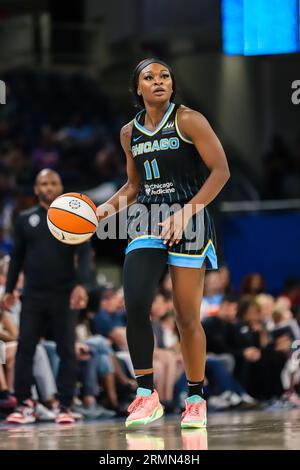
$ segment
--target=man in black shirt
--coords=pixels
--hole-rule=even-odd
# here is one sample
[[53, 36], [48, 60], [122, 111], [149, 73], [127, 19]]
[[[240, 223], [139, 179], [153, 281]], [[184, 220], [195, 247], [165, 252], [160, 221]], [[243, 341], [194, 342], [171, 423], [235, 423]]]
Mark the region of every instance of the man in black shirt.
[[74, 421], [70, 409], [76, 381], [75, 336], [75, 329], [77, 317], [76, 311], [86, 307], [88, 296], [84, 286], [88, 281], [90, 254], [89, 243], [74, 246], [61, 243], [51, 235], [47, 225], [47, 210], [56, 197], [62, 194], [63, 188], [59, 175], [52, 170], [44, 169], [37, 175], [34, 188], [39, 204], [31, 209], [20, 213], [15, 224], [14, 246], [7, 276], [6, 292], [3, 298], [3, 306], [9, 310], [14, 301], [13, 293], [19, 274], [23, 269], [25, 277], [20, 324], [20, 331], [15, 370], [15, 392], [18, 402], [18, 406], [15, 412], [8, 417], [9, 422], [25, 424], [35, 421], [34, 408], [31, 399], [32, 371], [32, 364], [36, 346], [42, 336], [50, 330], [57, 344], [57, 351], [60, 357], [60, 368], [57, 381], [60, 405], [57, 422], [62, 423], [69, 423]]
[[245, 340], [240, 328], [240, 323], [236, 323], [237, 309], [238, 304], [237, 299], [234, 295], [230, 294], [223, 298], [216, 316], [207, 318], [203, 321], [203, 327], [206, 335], [207, 345], [207, 351], [218, 355], [223, 354], [231, 354], [235, 361], [235, 373], [239, 379], [242, 379], [240, 375], [245, 363], [250, 362], [256, 362], [260, 357], [260, 352], [258, 348], [254, 346], [250, 341], [249, 345]]

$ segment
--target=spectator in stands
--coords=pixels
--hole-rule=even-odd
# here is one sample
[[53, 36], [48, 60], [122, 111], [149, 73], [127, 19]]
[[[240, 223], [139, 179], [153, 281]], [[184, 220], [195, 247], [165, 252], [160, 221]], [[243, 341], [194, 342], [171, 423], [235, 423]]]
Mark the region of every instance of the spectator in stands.
[[290, 300], [291, 304], [291, 308], [298, 307], [300, 304], [300, 282], [298, 278], [291, 277], [286, 281], [283, 293], [283, 296], [287, 297]]
[[228, 267], [224, 264], [222, 265], [221, 265], [218, 271], [220, 276], [220, 287], [221, 293], [222, 291], [224, 295], [234, 294], [234, 289], [231, 282], [230, 272]]
[[127, 399], [129, 401], [137, 387], [136, 382], [127, 376], [124, 372], [111, 346], [110, 340], [101, 335], [92, 335], [90, 329], [88, 318], [88, 314], [82, 315], [80, 323], [77, 327], [77, 337], [85, 352], [93, 357], [96, 365], [97, 378], [102, 380], [107, 397], [107, 401], [106, 405], [110, 408], [114, 410], [119, 414], [123, 414], [123, 410], [120, 404], [117, 389], [120, 391], [120, 399], [123, 401]]
[[2, 255], [0, 258], [0, 296], [2, 299], [2, 296], [5, 290], [5, 286], [7, 273], [10, 259], [9, 255]]
[[172, 296], [172, 280], [169, 271], [167, 271], [163, 278], [161, 285], [161, 292], [166, 296], [167, 294], [171, 294]]
[[264, 323], [267, 330], [270, 331], [274, 328], [273, 315], [275, 303], [275, 301], [274, 297], [269, 294], [261, 293], [263, 294], [258, 294], [255, 298], [255, 300], [258, 304], [260, 308], [261, 316], [262, 320]]
[[[76, 342], [75, 347], [76, 358], [78, 362], [79, 376], [82, 383], [82, 406], [78, 405], [73, 406], [73, 410], [80, 413], [85, 417], [90, 419], [115, 417], [116, 413], [115, 412], [107, 409], [97, 403], [97, 398], [99, 394], [99, 376], [104, 376], [107, 374], [112, 374], [113, 371], [109, 356], [106, 352], [105, 346], [98, 343], [98, 349], [90, 347], [89, 345], [83, 342]], [[116, 410], [118, 407], [118, 402], [114, 403]]]
[[[16, 406], [16, 398], [10, 393], [9, 388], [7, 382], [4, 365], [0, 362], [0, 411], [11, 410]], [[1, 349], [1, 355], [4, 351], [5, 350], [2, 351]]]
[[256, 407], [257, 403], [255, 399], [248, 394], [244, 388], [234, 376], [233, 376], [226, 363], [219, 356], [208, 354], [207, 357], [205, 372], [207, 381], [208, 382], [205, 388], [205, 392], [208, 397], [208, 405], [216, 410], [224, 410], [232, 408], [239, 409], [251, 409]]
[[290, 309], [290, 302], [288, 298], [281, 297], [276, 300], [276, 301], [274, 305], [274, 309], [272, 315], [273, 324], [273, 328], [270, 330], [273, 331], [276, 329], [281, 328], [289, 324], [293, 317], [292, 313]]
[[298, 306], [295, 311], [294, 317], [290, 322], [290, 326], [292, 330], [293, 334], [293, 337], [297, 340], [299, 340], [300, 338], [300, 306]]
[[13, 173], [12, 169], [8, 168], [4, 163], [0, 161], [0, 251], [4, 253], [8, 253], [11, 248], [10, 231], [12, 227], [12, 217], [16, 204], [16, 178]]
[[177, 343], [168, 349], [165, 342], [166, 340], [165, 330], [160, 320], [167, 314], [168, 302], [161, 293], [157, 292], [154, 298], [151, 309], [151, 320], [155, 338], [155, 344], [153, 360], [154, 362], [154, 383], [156, 388], [167, 411], [171, 411], [173, 408], [173, 398], [175, 385], [183, 371], [181, 354], [178, 354], [176, 348], [178, 348]]
[[121, 183], [124, 173], [124, 165], [120, 153], [115, 145], [111, 142], [108, 142], [96, 153], [93, 165], [94, 165], [94, 171], [97, 176], [97, 180], [98, 184], [106, 182], [115, 182], [119, 186]]
[[85, 122], [82, 114], [79, 110], [71, 115], [68, 125], [63, 128], [62, 130], [57, 133], [57, 140], [72, 145], [77, 144], [83, 146], [90, 144], [94, 141], [95, 137], [95, 128], [90, 122]]
[[6, 168], [9, 168], [17, 179], [23, 179], [24, 175], [27, 171], [27, 170], [30, 165], [30, 161], [24, 150], [21, 146], [16, 145], [14, 146], [8, 147], [2, 157], [2, 162], [5, 164]]
[[93, 333], [102, 335], [111, 340], [114, 347], [118, 350], [128, 350], [126, 335], [126, 316], [118, 311], [119, 303], [119, 299], [116, 293], [116, 289], [112, 286], [103, 288], [99, 308], [99, 309], [92, 323], [92, 329]]
[[238, 308], [238, 317], [240, 322], [237, 326], [244, 352], [245, 361], [240, 365], [239, 374], [242, 381], [248, 393], [258, 399], [270, 399], [274, 397], [280, 397], [283, 392], [283, 388], [281, 380], [281, 372], [288, 358], [285, 344], [282, 349], [281, 340], [273, 342], [265, 327], [264, 323], [262, 319], [259, 305], [256, 303], [252, 296], [246, 296], [240, 300]]
[[157, 291], [152, 303], [151, 310], [151, 316], [152, 326], [156, 339], [158, 348], [163, 348], [163, 332], [161, 322], [161, 318], [168, 312], [168, 308], [165, 297], [163, 294]]
[[[289, 356], [289, 358], [282, 371], [281, 376], [284, 390], [285, 390], [284, 398], [288, 400], [292, 404], [297, 407], [300, 407], [300, 373], [299, 360], [300, 356], [299, 352], [300, 350], [299, 346], [300, 334], [300, 305], [295, 311], [294, 318], [288, 322], [289, 329], [283, 328], [282, 332], [284, 337], [279, 345], [280, 348], [287, 348], [291, 349], [286, 351]], [[289, 334], [295, 341], [291, 344]]]
[[217, 315], [209, 318], [205, 318], [202, 323], [206, 334], [207, 348], [208, 353], [225, 356], [225, 362], [233, 365], [229, 366], [229, 370], [233, 370], [235, 361], [238, 361], [240, 357], [248, 352], [243, 350], [238, 332], [234, 324], [236, 322], [237, 310], [237, 297], [233, 295], [227, 295], [222, 300]]
[[123, 315], [126, 315], [125, 303], [124, 298], [124, 292], [123, 287], [120, 287], [116, 292], [117, 303], [117, 307], [116, 308], [119, 313]]
[[[12, 395], [14, 391], [14, 368], [16, 348], [16, 342], [18, 335], [18, 330], [11, 318], [9, 314], [5, 313], [3, 309], [0, 309], [0, 341], [5, 343], [5, 366], [0, 365], [0, 409], [6, 408], [4, 409], [13, 408], [16, 404], [16, 398]], [[4, 353], [4, 349], [0, 352]]]
[[244, 276], [244, 277], [241, 284], [241, 295], [250, 295], [254, 296], [259, 294], [265, 292], [265, 282], [262, 276], [258, 273], [251, 273]]
[[207, 354], [206, 375], [209, 382], [208, 390], [213, 397], [210, 398], [210, 405], [217, 409], [225, 409], [234, 406], [238, 406], [249, 407], [255, 405], [255, 400], [247, 394], [245, 389], [242, 386], [232, 375], [236, 365], [240, 363], [248, 353], [247, 349], [243, 349], [239, 335], [235, 325], [237, 313], [237, 297], [231, 294], [224, 297], [220, 305], [217, 315], [203, 320], [203, 327], [206, 334], [207, 346]]
[[54, 133], [51, 128], [49, 126], [42, 128], [39, 145], [33, 149], [32, 156], [32, 163], [35, 169], [39, 171], [45, 168], [58, 169], [60, 161], [60, 152], [58, 144], [56, 143]]
[[204, 292], [203, 300], [201, 304], [201, 320], [209, 316], [212, 316], [216, 314], [219, 308], [221, 302], [224, 295], [223, 286], [219, 271], [212, 271], [207, 273], [205, 277]]
[[9, 314], [8, 314], [2, 309], [0, 309], [0, 341], [3, 341], [5, 343], [6, 365], [6, 377], [8, 389], [9, 393], [13, 393], [14, 389], [14, 369], [16, 350], [18, 334], [18, 328], [17, 328]]

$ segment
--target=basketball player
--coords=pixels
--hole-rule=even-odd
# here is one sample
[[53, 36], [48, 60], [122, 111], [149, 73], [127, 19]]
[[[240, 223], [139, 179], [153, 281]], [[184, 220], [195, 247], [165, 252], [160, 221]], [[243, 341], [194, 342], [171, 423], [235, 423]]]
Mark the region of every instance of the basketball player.
[[32, 371], [32, 364], [36, 346], [42, 336], [50, 329], [57, 344], [57, 351], [60, 358], [60, 366], [57, 382], [59, 395], [60, 407], [56, 420], [59, 423], [73, 423], [74, 419], [70, 410], [76, 382], [75, 331], [77, 316], [77, 309], [86, 308], [88, 297], [84, 285], [88, 282], [90, 254], [89, 243], [76, 246], [63, 244], [52, 236], [47, 225], [47, 211], [52, 202], [63, 192], [62, 182], [58, 174], [54, 170], [44, 169], [37, 175], [34, 188], [39, 204], [31, 209], [20, 213], [15, 224], [14, 246], [7, 276], [6, 292], [3, 298], [4, 307], [8, 309], [12, 306], [14, 299], [13, 293], [20, 271], [24, 269], [25, 281], [20, 319], [20, 331], [15, 369], [15, 393], [18, 403], [16, 411], [7, 417], [7, 421], [11, 423], [27, 424], [35, 421], [35, 414], [34, 405], [31, 399]]
[[[156, 288], [167, 263], [171, 274], [177, 326], [179, 330], [189, 392], [181, 423], [181, 427], [206, 427], [206, 403], [203, 397], [203, 384], [205, 367], [206, 341], [199, 315], [203, 291], [205, 268], [216, 269], [217, 263], [214, 227], [206, 207], [217, 195], [229, 178], [229, 171], [225, 154], [217, 137], [203, 115], [196, 111], [173, 102], [176, 89], [175, 79], [171, 69], [166, 63], [156, 59], [144, 59], [134, 70], [132, 88], [139, 104], [143, 108], [134, 119], [121, 129], [121, 143], [127, 158], [128, 181], [113, 197], [99, 207], [97, 211], [100, 220], [106, 218], [105, 211], [110, 203], [118, 212], [120, 208], [120, 196], [126, 196], [129, 209], [128, 225], [129, 243], [127, 247], [124, 268], [124, 289], [127, 314], [127, 337], [129, 349], [138, 385], [137, 396], [130, 406], [126, 426], [145, 425], [161, 417], [163, 409], [153, 385], [153, 367], [152, 362], [154, 342], [149, 313]], [[170, 206], [177, 203], [177, 210], [157, 217], [157, 204], [161, 209], [163, 204]], [[203, 170], [209, 170], [209, 176], [205, 180]], [[196, 243], [191, 243], [193, 237], [190, 233], [196, 235]], [[135, 231], [136, 226], [144, 228]]]

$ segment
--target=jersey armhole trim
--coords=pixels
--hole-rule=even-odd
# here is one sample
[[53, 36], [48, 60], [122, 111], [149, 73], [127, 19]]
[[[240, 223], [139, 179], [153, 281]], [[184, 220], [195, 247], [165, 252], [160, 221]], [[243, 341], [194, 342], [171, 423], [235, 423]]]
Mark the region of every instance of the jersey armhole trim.
[[178, 111], [177, 109], [175, 116], [175, 127], [178, 134], [181, 139], [185, 142], [193, 145], [193, 142], [182, 135], [182, 134], [179, 128], [178, 121]]

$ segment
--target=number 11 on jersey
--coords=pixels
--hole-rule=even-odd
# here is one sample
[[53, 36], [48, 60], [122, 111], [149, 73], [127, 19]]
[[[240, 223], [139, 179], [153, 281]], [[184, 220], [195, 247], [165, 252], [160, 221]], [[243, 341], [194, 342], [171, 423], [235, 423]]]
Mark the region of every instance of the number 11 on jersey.
[[150, 164], [149, 160], [145, 161], [144, 164], [145, 169], [146, 173], [146, 179], [149, 180], [155, 178], [155, 179], [160, 177], [157, 161], [156, 159], [153, 159]]

